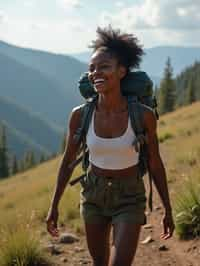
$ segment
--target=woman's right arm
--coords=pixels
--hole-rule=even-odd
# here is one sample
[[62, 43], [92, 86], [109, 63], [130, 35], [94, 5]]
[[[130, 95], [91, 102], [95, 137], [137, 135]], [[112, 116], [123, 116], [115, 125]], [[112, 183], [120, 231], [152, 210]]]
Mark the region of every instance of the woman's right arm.
[[81, 113], [80, 111], [80, 107], [76, 107], [72, 112], [70, 117], [68, 131], [68, 135], [66, 141], [66, 145], [61, 163], [58, 173], [57, 180], [54, 192], [50, 206], [48, 214], [46, 219], [47, 227], [48, 232], [53, 236], [58, 236], [57, 224], [58, 216], [58, 205], [62, 195], [69, 180], [73, 171], [73, 169], [69, 168], [70, 163], [74, 161], [76, 159], [77, 153], [80, 147], [80, 142], [76, 143], [74, 136], [77, 129], [80, 125], [80, 117]]

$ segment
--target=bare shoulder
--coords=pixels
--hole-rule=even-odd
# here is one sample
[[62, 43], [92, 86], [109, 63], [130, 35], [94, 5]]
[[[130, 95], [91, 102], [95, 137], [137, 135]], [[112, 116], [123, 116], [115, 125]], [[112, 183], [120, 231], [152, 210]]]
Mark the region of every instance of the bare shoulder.
[[79, 105], [79, 106], [74, 107], [71, 112], [69, 119], [69, 130], [73, 132], [78, 128], [80, 127], [81, 119], [83, 105]]

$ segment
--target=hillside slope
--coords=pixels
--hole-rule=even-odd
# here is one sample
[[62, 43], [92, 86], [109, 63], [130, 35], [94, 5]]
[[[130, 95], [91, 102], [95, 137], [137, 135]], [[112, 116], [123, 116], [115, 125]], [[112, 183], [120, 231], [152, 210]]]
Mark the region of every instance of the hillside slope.
[[9, 98], [14, 101], [18, 104], [33, 112], [38, 113], [43, 117], [61, 126], [66, 122], [66, 117], [67, 113], [68, 105], [72, 108], [72, 104], [68, 104], [66, 104], [70, 102], [58, 88], [60, 86], [53, 80], [49, 79], [43, 75], [38, 71], [19, 63], [15, 60], [8, 57], [4, 55], [0, 54], [0, 64], [1, 68], [0, 73], [0, 96], [4, 97]]
[[9, 151], [16, 154], [18, 158], [22, 156], [26, 150], [33, 150], [38, 157], [41, 152], [48, 154], [58, 151], [60, 147], [61, 139], [64, 133], [63, 129], [43, 119], [39, 115], [34, 114], [18, 105], [12, 101], [2, 97], [0, 97], [0, 123], [5, 123], [7, 131], [7, 142], [9, 147]]
[[[79, 194], [80, 186], [67, 187], [60, 205], [60, 223], [66, 225], [61, 227], [61, 231], [71, 231], [77, 233], [81, 242], [70, 245], [64, 245], [58, 244], [56, 240], [50, 239], [46, 234], [44, 221], [50, 201], [57, 173], [61, 160], [61, 155], [58, 158], [42, 164], [33, 169], [6, 180], [0, 182], [0, 226], [6, 223], [10, 223], [18, 212], [23, 218], [34, 214], [35, 223], [41, 231], [41, 240], [45, 243], [56, 242], [61, 251], [60, 255], [51, 256], [59, 265], [77, 266], [82, 263], [91, 265], [91, 261], [87, 250], [82, 222], [79, 217]], [[166, 166], [169, 188], [173, 206], [177, 195], [182, 192], [181, 188], [183, 184], [189, 177], [192, 179], [199, 177], [200, 153], [199, 135], [200, 129], [200, 101], [187, 107], [182, 108], [174, 112], [161, 117], [159, 123], [159, 134], [161, 154]], [[180, 241], [175, 234], [172, 239], [163, 242], [159, 239], [162, 228], [160, 223], [163, 213], [160, 201], [157, 194], [154, 189], [154, 210], [151, 215], [147, 212], [148, 223], [150, 223], [151, 227], [142, 229], [136, 260], [134, 266], [161, 266], [159, 265], [167, 266], [171, 265], [176, 266], [198, 266], [200, 259], [200, 251], [199, 253], [200, 240]], [[145, 245], [140, 242], [150, 235], [153, 240], [149, 243]], [[76, 176], [81, 173], [78, 168], [73, 175]], [[65, 257], [67, 262], [63, 262]], [[146, 184], [147, 189], [148, 191], [148, 184]]]
[[77, 103], [80, 101], [80, 97], [78, 93], [76, 95], [77, 83], [80, 76], [87, 68], [87, 64], [83, 63], [69, 55], [64, 55], [58, 54], [42, 51], [19, 47], [0, 41], [0, 53], [10, 57], [25, 66], [30, 67], [38, 71], [42, 74], [54, 81], [58, 84], [58, 89], [62, 91], [65, 96], [69, 96], [72, 102]]

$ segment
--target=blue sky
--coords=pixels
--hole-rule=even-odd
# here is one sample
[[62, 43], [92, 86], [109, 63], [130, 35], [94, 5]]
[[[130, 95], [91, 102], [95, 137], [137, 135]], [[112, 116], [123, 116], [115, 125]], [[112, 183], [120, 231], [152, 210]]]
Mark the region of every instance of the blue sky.
[[61, 53], [69, 54], [87, 50], [87, 47], [91, 40], [95, 38], [95, 31], [97, 26], [104, 26], [111, 24], [115, 27], [121, 28], [122, 30], [136, 35], [145, 48], [162, 45], [200, 46], [200, 0], [126, 0], [122, 1], [108, 0], [100, 0], [96, 1], [88, 0], [0, 0], [0, 39], [20, 46]]

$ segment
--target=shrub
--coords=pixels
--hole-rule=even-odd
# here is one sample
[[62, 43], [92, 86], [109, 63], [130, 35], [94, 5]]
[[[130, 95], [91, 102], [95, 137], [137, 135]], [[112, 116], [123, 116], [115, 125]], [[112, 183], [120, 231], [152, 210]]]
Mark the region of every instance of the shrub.
[[169, 133], [170, 132], [166, 132], [160, 136], [159, 137], [159, 142], [162, 143], [169, 139], [172, 139], [174, 137], [173, 134]]
[[2, 230], [1, 235], [2, 236], [1, 240], [0, 263], [1, 266], [46, 266], [53, 265], [46, 256], [46, 255], [42, 249], [38, 239], [37, 240], [35, 232], [31, 232], [30, 228], [27, 225], [18, 227], [15, 225], [12, 227]]
[[193, 184], [190, 180], [185, 186], [184, 191], [180, 192], [180, 193], [177, 197], [175, 203], [175, 217], [176, 231], [180, 238], [185, 239], [191, 238], [200, 237], [200, 187], [198, 183], [193, 182]]

